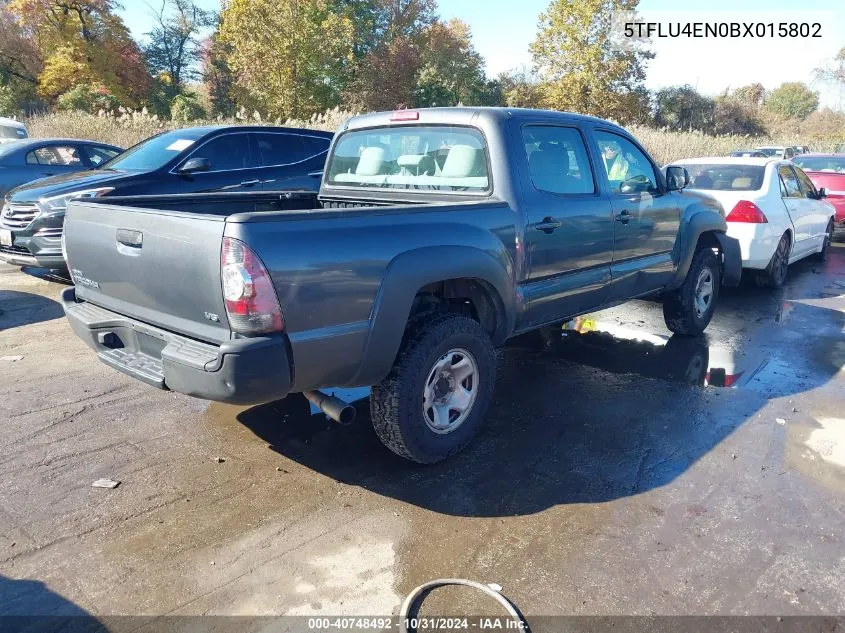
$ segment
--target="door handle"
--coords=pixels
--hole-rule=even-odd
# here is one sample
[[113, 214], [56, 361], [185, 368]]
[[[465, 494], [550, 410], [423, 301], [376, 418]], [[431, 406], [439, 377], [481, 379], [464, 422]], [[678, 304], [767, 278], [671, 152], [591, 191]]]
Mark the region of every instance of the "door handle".
[[252, 186], [259, 183], [261, 181], [258, 179], [252, 179], [250, 180], [246, 180], [241, 182], [240, 185], [243, 186]]
[[631, 220], [633, 216], [626, 210], [623, 210], [615, 217], [616, 221], [626, 224]]
[[561, 227], [562, 223], [551, 216], [546, 216], [548, 217], [543, 218], [542, 222], [536, 224], [535, 228], [547, 234], [551, 234], [553, 232], [557, 229]]

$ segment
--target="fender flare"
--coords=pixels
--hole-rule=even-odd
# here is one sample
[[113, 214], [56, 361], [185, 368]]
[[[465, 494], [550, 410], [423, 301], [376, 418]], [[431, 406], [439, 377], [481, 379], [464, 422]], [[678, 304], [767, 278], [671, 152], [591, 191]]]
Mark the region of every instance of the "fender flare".
[[503, 252], [498, 258], [487, 251], [467, 246], [432, 246], [405, 252], [390, 262], [376, 296], [370, 319], [370, 328], [359, 368], [350, 384], [377, 384], [390, 372], [400, 348], [414, 299], [419, 289], [429, 284], [450, 279], [471, 278], [483, 281], [497, 305], [498, 320], [493, 342], [501, 342], [513, 331], [515, 320], [515, 291], [511, 261]]
[[[694, 205], [687, 208], [683, 218], [673, 252], [673, 260], [677, 263], [674, 277], [665, 290], [671, 291], [681, 286], [686, 278], [700, 238], [707, 233], [713, 234], [713, 238], [722, 249], [725, 264], [725, 285], [736, 285], [741, 268], [741, 259], [737, 259], [739, 255], [739, 247], [737, 241], [726, 235], [727, 229], [726, 221], [722, 215], [710, 207]], [[736, 270], [736, 262], [739, 262], [740, 271]]]

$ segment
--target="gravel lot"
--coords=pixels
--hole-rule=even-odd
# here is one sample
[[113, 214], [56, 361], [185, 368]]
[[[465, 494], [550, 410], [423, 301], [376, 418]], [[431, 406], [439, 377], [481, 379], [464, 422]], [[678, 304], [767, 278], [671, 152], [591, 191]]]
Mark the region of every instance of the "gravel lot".
[[[73, 613], [140, 615], [394, 614], [407, 592], [428, 579], [453, 576], [498, 583], [527, 616], [558, 614], [844, 614], [845, 596], [845, 246], [838, 244], [827, 263], [804, 262], [793, 268], [781, 292], [745, 286], [724, 292], [704, 346], [670, 340], [658, 304], [639, 301], [592, 317], [611, 334], [594, 338], [598, 349], [577, 344], [543, 352], [513, 346], [503, 352], [496, 398], [485, 431], [467, 451], [437, 467], [406, 464], [378, 444], [362, 405], [357, 424], [345, 428], [308, 414], [304, 401], [295, 399], [245, 410], [152, 389], [108, 368], [69, 331], [57, 300], [62, 280], [0, 265], [0, 601], [0, 614]], [[448, 613], [474, 613], [482, 602], [468, 590], [448, 589], [433, 593], [427, 608]], [[683, 380], [710, 367], [711, 381], [732, 384], [732, 388], [692, 386]], [[116, 489], [92, 488], [92, 481], [105, 477], [121, 481]]]

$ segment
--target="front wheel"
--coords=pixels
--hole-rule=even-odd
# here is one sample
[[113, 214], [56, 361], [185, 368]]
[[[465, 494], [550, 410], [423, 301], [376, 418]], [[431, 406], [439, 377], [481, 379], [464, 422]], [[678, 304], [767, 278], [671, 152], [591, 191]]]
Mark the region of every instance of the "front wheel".
[[721, 266], [716, 254], [711, 248], [700, 248], [695, 254], [684, 282], [679, 288], [665, 295], [663, 305], [664, 320], [670, 331], [685, 336], [696, 336], [702, 333], [712, 318], [721, 282]]
[[473, 319], [458, 314], [440, 314], [417, 326], [405, 343], [390, 374], [380, 383], [373, 387], [370, 399], [371, 419], [378, 438], [393, 452], [412, 461], [429, 464], [441, 461], [459, 451], [469, 443], [481, 427], [493, 395], [496, 367], [496, 354], [487, 332]]

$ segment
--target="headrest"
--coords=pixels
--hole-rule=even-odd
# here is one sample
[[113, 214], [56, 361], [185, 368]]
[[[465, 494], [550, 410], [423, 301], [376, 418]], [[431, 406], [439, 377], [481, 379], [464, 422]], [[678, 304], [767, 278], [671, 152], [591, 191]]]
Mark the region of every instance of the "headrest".
[[473, 175], [478, 158], [478, 149], [472, 147], [468, 145], [462, 145], [458, 144], [451, 147], [444, 163], [441, 173], [442, 177], [457, 178], [467, 177]]
[[366, 147], [361, 153], [358, 164], [355, 171], [356, 175], [372, 176], [380, 173], [385, 157], [385, 150], [381, 147]]

